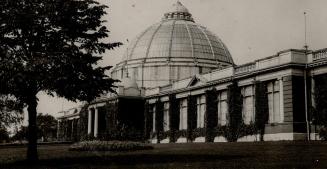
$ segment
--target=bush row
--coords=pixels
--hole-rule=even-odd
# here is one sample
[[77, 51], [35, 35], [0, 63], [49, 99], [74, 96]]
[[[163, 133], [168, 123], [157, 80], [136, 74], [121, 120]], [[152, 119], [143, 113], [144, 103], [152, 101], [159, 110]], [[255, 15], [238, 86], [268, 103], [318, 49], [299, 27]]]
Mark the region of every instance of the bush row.
[[84, 141], [73, 144], [69, 149], [69, 150], [76, 151], [125, 151], [142, 150], [153, 149], [153, 147], [147, 144], [137, 142], [133, 142], [123, 141], [125, 142], [119, 141], [100, 141], [94, 140], [96, 141]]

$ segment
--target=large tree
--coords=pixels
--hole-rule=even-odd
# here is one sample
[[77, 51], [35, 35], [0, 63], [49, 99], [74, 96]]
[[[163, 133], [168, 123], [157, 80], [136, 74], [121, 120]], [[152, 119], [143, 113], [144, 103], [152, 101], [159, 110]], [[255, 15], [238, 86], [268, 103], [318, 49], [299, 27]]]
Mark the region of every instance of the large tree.
[[37, 116], [37, 122], [38, 134], [39, 134], [38, 138], [43, 138], [43, 141], [48, 141], [49, 138], [56, 138], [57, 128], [57, 120], [52, 116], [48, 114], [44, 114], [40, 113]]
[[112, 49], [120, 45], [120, 43], [107, 43], [104, 38], [107, 38], [109, 31], [103, 24], [102, 16], [106, 14], [105, 10], [107, 6], [102, 5], [95, 1], [91, 0], [0, 0], [0, 85], [0, 94], [14, 96], [19, 102], [23, 103], [27, 106], [29, 123], [29, 128], [27, 159], [30, 161], [37, 161], [37, 131], [36, 120], [38, 99], [37, 94], [42, 91], [50, 95], [56, 95], [72, 101], [91, 101], [105, 92], [113, 92], [114, 80], [107, 76], [104, 72], [111, 67], [100, 67], [97, 62], [102, 59], [102, 54], [108, 49]]

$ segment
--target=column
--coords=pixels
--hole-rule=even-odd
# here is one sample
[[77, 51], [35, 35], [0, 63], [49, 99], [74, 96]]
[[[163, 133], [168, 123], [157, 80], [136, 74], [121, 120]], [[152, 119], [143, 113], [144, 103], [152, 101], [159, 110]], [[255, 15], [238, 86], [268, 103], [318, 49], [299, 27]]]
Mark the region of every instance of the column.
[[91, 109], [88, 109], [88, 134], [91, 134], [91, 125], [92, 113]]
[[252, 85], [252, 97], [251, 95], [252, 99], [252, 120], [251, 118], [252, 122], [255, 122], [255, 116], [256, 112], [255, 107], [256, 103], [255, 105], [255, 94], [256, 96], [255, 89], [255, 85]]
[[94, 121], [94, 137], [97, 137], [98, 133], [98, 111], [97, 107], [94, 108], [95, 112], [95, 114], [94, 118], [95, 116]]
[[71, 136], [70, 136], [72, 141], [73, 139], [74, 141], [73, 135], [74, 137], [74, 121], [76, 120], [72, 119], [71, 132]]
[[153, 132], [156, 132], [156, 113], [154, 109], [152, 117], [153, 119], [153, 128], [152, 126]]
[[283, 80], [282, 76], [279, 80], [279, 84], [280, 92], [279, 99], [280, 105], [279, 103], [280, 107], [280, 112], [279, 110], [280, 114], [280, 122], [284, 122], [284, 103], [283, 88]]
[[313, 75], [311, 77], [311, 106], [316, 107], [315, 102], [315, 81]]
[[57, 142], [59, 139], [61, 129], [60, 124], [60, 120], [58, 120], [57, 123]]

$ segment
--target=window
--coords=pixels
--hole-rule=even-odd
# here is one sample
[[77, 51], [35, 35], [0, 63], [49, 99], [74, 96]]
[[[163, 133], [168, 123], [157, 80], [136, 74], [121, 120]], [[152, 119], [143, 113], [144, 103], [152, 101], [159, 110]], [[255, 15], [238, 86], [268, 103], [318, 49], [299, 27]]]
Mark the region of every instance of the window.
[[242, 115], [244, 123], [247, 124], [249, 124], [254, 121], [254, 111], [255, 113], [254, 106], [254, 86], [252, 85], [248, 86], [246, 86], [242, 89], [243, 101]]
[[279, 88], [279, 82], [277, 81], [272, 81], [274, 82], [269, 82], [267, 86], [268, 88], [268, 98], [269, 116], [269, 123], [275, 123], [280, 122], [281, 118], [280, 117], [280, 103], [279, 99], [280, 95]]
[[228, 110], [227, 101], [227, 91], [223, 91], [219, 93], [217, 97], [218, 97], [218, 125], [219, 125], [223, 126], [227, 124], [227, 114]]
[[204, 120], [206, 108], [205, 105], [206, 107], [205, 100], [205, 95], [200, 95], [202, 96], [197, 97], [197, 128], [203, 128], [205, 123]]
[[153, 132], [157, 131], [156, 130], [156, 106], [153, 106], [152, 110], [153, 114]]
[[165, 102], [164, 105], [164, 110], [163, 114], [164, 112], [164, 117], [163, 121], [164, 131], [168, 131], [169, 129], [169, 102]]
[[181, 99], [180, 104], [180, 121], [179, 128], [180, 130], [187, 129], [187, 99]]

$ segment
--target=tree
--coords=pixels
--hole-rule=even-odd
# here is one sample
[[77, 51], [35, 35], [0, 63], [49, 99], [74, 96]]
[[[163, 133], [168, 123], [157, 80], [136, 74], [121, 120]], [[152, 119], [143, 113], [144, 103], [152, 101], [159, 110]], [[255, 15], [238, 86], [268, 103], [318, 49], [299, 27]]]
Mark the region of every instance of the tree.
[[56, 95], [72, 101], [91, 101], [105, 92], [114, 92], [113, 88], [116, 81], [107, 76], [104, 72], [112, 67], [102, 67], [98, 66], [98, 61], [102, 59], [102, 54], [107, 50], [118, 46], [122, 43], [110, 43], [104, 42], [104, 38], [107, 38], [109, 31], [103, 24], [102, 16], [106, 14], [105, 10], [107, 6], [102, 5], [95, 1], [91, 0], [23, 0], [15, 1], [1, 0], [0, 9], [1, 13], [0, 20], [0, 94], [14, 96], [20, 103], [24, 103], [27, 107], [29, 123], [28, 130], [29, 129], [27, 158], [30, 162], [34, 162], [38, 160], [37, 151], [37, 132], [36, 117], [37, 113], [36, 109], [38, 102], [37, 94], [42, 91], [52, 96]]
[[228, 130], [229, 130], [226, 139], [231, 142], [236, 142], [239, 137], [240, 134], [239, 131], [243, 122], [242, 116], [243, 98], [241, 91], [241, 89], [238, 85], [236, 81], [233, 81], [232, 84], [231, 83], [228, 87], [227, 93], [228, 91], [228, 100], [227, 98], [228, 104], [229, 115]]
[[13, 124], [17, 124], [21, 122], [23, 117], [23, 110], [24, 104], [23, 104], [19, 102], [12, 96], [10, 96], [0, 95], [0, 128], [5, 128]]
[[16, 131], [16, 132], [11, 138], [11, 140], [15, 141], [19, 141], [22, 142], [22, 141], [27, 139], [28, 133], [28, 127], [26, 126], [20, 126], [20, 129]]
[[43, 115], [44, 114], [40, 113], [37, 116], [37, 125], [39, 137], [37, 138], [42, 138], [43, 136], [44, 141], [48, 141], [48, 138], [54, 138], [56, 137], [57, 127], [57, 120], [52, 116], [47, 114]]
[[265, 127], [266, 123], [267, 124], [269, 117], [268, 94], [267, 96], [267, 84], [264, 82], [257, 81], [255, 84], [255, 126], [258, 131], [260, 135], [260, 141], [264, 141]]
[[9, 141], [9, 135], [7, 130], [5, 129], [7, 128], [0, 128], [0, 143], [7, 142]]

